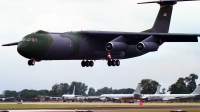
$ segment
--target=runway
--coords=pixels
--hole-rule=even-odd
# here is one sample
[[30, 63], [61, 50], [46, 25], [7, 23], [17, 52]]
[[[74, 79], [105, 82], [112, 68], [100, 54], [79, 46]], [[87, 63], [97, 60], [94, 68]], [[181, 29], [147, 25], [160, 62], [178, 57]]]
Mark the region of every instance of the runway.
[[[12, 110], [10, 109], [6, 111], [13, 112], [74, 112], [75, 110], [76, 109], [79, 111], [85, 112], [90, 111], [98, 111], [102, 110], [100, 111], [113, 110], [185, 110], [189, 109], [200, 110], [200, 107], [198, 106], [167, 106], [151, 107], [146, 107], [140, 106], [142, 107], [106, 107], [92, 108], [64, 108], [60, 109], [62, 108], [45, 109], [12, 109]], [[4, 110], [6, 110], [5, 108]]]

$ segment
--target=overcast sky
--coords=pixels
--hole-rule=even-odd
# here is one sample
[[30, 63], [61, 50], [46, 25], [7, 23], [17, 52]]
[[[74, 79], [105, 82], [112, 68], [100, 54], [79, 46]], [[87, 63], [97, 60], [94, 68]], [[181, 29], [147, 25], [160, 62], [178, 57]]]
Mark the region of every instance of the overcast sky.
[[[97, 89], [107, 86], [115, 89], [126, 88], [136, 88], [137, 85], [141, 80], [146, 78], [158, 81], [163, 87], [168, 88], [172, 84], [180, 77], [185, 77], [192, 73], [194, 73], [200, 76], [200, 42], [196, 43], [164, 43], [157, 52], [150, 53], [136, 58], [121, 60], [121, 64], [120, 67], [108, 67], [106, 61], [95, 61], [95, 64], [93, 68], [82, 68], [80, 64], [82, 61], [42, 61], [30, 67], [27, 63], [28, 59], [24, 58], [17, 53], [17, 46], [7, 47], [0, 47], [0, 94], [5, 90], [14, 90], [19, 91], [25, 89], [34, 89], [38, 90], [42, 89], [46, 89], [50, 90], [52, 85], [56, 83], [66, 83], [70, 84], [73, 81], [79, 81], [84, 83], [90, 87]], [[20, 41], [25, 35], [39, 30], [43, 30], [53, 32], [79, 31], [82, 30], [91, 30], [120, 31], [137, 32], [142, 31], [152, 27], [159, 9], [159, 5], [155, 4], [142, 5], [138, 5], [137, 2], [141, 2], [145, 0], [3, 0], [0, 4], [0, 44], [2, 44]], [[176, 4], [174, 8], [169, 32], [174, 33], [200, 33], [200, 16], [199, 12], [200, 2], [196, 1], [191, 2], [184, 2]], [[195, 82], [200, 83], [200, 78]]]

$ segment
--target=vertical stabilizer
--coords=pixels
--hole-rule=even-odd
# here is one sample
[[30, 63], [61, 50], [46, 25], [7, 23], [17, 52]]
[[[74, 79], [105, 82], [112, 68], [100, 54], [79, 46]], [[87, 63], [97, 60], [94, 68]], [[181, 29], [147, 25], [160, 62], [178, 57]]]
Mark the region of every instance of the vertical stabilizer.
[[140, 95], [141, 91], [141, 84], [139, 83], [136, 89], [133, 93], [135, 96], [135, 94]]
[[152, 28], [144, 31], [142, 32], [146, 32], [161, 33], [168, 33], [169, 31], [169, 30], [171, 19], [173, 7], [173, 5], [169, 4], [160, 4], [160, 9], [158, 13], [157, 17], [154, 23]]
[[157, 89], [155, 94], [160, 94], [160, 89], [161, 85], [159, 85], [158, 84]]
[[200, 96], [200, 83], [196, 88], [191, 94], [199, 94]]
[[75, 87], [74, 85], [73, 94], [71, 95], [75, 95]]
[[160, 9], [158, 13], [157, 17], [153, 26], [151, 29], [143, 31], [144, 32], [162, 33], [168, 33], [170, 25], [171, 19], [172, 14], [173, 6], [174, 5], [178, 2], [194, 1], [199, 1], [197, 0], [156, 0], [158, 1], [153, 1], [145, 2], [137, 3], [139, 4], [143, 4], [156, 3], [160, 4]]

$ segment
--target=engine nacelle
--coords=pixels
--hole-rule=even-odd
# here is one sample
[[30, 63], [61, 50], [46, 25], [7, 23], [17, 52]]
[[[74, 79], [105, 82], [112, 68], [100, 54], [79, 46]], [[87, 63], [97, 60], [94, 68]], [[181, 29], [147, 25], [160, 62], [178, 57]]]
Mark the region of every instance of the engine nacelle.
[[109, 51], [118, 52], [127, 50], [128, 46], [126, 43], [122, 42], [108, 42], [105, 47], [107, 51]]
[[153, 42], [141, 42], [137, 44], [136, 49], [140, 52], [148, 52], [157, 51], [157, 50], [159, 46], [159, 45]]

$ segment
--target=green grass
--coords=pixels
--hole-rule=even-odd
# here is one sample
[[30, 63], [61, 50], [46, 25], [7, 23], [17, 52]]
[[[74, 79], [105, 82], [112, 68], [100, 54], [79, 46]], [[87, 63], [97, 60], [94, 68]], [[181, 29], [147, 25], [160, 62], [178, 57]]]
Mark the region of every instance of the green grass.
[[[48, 109], [55, 108], [88, 108], [93, 108], [100, 107], [98, 108], [107, 107], [111, 107], [115, 108], [120, 107], [140, 107], [142, 109], [144, 107], [162, 107], [169, 106], [167, 107], [180, 106], [190, 106], [190, 105], [194, 106], [198, 106], [200, 109], [200, 103], [167, 103], [144, 103], [144, 105], [142, 106], [137, 105], [139, 104], [135, 104], [119, 103], [56, 103], [58, 102], [50, 103], [52, 102], [44, 103], [27, 103], [17, 104], [17, 102], [13, 103], [0, 103], [0, 109], [31, 109], [29, 108], [35, 109], [50, 108]], [[123, 110], [125, 111], [94, 111], [97, 112], [170, 112], [170, 110], [140, 110], [128, 111]], [[195, 109], [188, 111], [189, 112], [200, 112], [200, 110], [193, 110]]]

